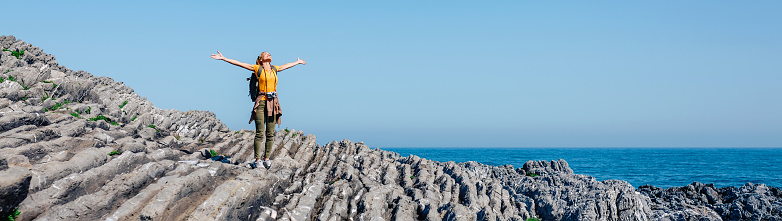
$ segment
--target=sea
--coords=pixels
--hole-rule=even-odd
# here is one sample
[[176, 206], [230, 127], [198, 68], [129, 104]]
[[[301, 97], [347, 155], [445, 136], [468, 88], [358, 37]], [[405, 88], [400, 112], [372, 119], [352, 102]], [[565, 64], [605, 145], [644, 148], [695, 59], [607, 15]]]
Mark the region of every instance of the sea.
[[592, 176], [599, 180], [607, 180], [611, 179], [627, 181], [636, 188], [643, 185], [651, 185], [664, 188], [684, 186], [693, 182], [712, 183], [718, 188], [732, 186], [739, 187], [747, 183], [763, 183], [769, 186], [782, 187], [782, 148], [430, 148], [403, 148], [381, 147], [380, 149], [397, 152], [402, 156], [416, 155], [423, 158], [442, 162], [453, 161], [457, 163], [471, 161], [497, 166], [508, 164], [520, 169], [528, 160], [544, 160], [548, 161], [562, 159], [566, 160], [575, 173]]

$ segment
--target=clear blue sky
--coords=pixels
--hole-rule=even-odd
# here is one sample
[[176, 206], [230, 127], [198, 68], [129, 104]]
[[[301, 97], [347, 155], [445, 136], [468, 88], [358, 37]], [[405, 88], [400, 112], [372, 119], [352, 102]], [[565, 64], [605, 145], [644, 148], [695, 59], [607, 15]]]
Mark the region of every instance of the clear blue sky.
[[293, 62], [298, 56], [309, 62], [280, 73], [279, 91], [284, 114], [282, 128], [303, 130], [319, 137], [319, 143], [345, 139], [364, 142], [372, 147], [781, 147], [782, 139], [782, 1], [331, 1], [171, 1], [2, 1], [4, 15], [0, 34], [16, 36], [54, 55], [62, 66], [120, 80], [160, 108], [184, 110], [211, 110], [233, 130], [255, 128], [247, 122], [250, 105], [247, 95], [246, 70], [208, 57], [218, 49], [227, 57], [250, 63], [263, 51], [271, 52], [274, 64]]

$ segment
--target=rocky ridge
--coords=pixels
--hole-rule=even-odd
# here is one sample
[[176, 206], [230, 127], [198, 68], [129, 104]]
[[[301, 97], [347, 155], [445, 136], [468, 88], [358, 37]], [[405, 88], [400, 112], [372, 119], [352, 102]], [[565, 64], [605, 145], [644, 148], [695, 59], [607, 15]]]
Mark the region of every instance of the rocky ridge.
[[167, 110], [158, 109], [123, 84], [106, 77], [96, 77], [84, 71], [73, 71], [57, 64], [53, 56], [12, 36], [0, 36], [0, 48], [26, 51], [18, 58], [8, 51], [0, 53], [0, 157], [0, 213], [7, 214], [15, 209], [21, 212], [18, 220], [525, 220], [532, 218], [553, 220], [781, 220], [782, 192], [778, 188], [752, 184], [739, 188], [722, 188], [696, 183], [684, 187], [664, 189], [648, 186], [636, 189], [625, 181], [614, 180], [598, 181], [591, 176], [575, 174], [565, 161], [529, 161], [520, 168], [509, 166], [490, 166], [477, 163], [438, 162], [367, 147], [362, 142], [336, 141], [321, 146], [315, 143], [316, 136], [293, 130], [277, 131], [272, 157], [274, 163], [271, 169], [250, 169], [246, 165], [252, 158], [253, 131], [231, 131], [210, 112]]

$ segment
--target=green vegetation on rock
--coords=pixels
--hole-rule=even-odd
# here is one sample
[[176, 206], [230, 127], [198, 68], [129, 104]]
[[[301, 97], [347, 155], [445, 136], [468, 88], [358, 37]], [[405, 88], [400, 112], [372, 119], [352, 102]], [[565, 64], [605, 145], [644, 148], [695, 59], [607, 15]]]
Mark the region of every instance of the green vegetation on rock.
[[100, 120], [109, 121], [111, 120], [106, 117], [102, 115], [98, 115], [98, 116], [91, 118], [89, 118], [89, 121], [96, 121]]
[[121, 153], [116, 150], [114, 150], [109, 153], [108, 154], [109, 156], [118, 155]]
[[87, 119], [90, 121], [96, 121], [103, 120], [109, 123], [110, 124], [115, 125], [119, 125], [119, 123], [112, 121], [108, 118], [102, 115], [98, 115], [98, 116], [91, 118]]
[[21, 56], [24, 54], [25, 50], [18, 51], [20, 50], [18, 49], [17, 49], [13, 51], [6, 49], [1, 50], [4, 51], [11, 51], [12, 55], [13, 56], [14, 56], [18, 59], [20, 59], [20, 55]]
[[10, 214], [6, 217], [8, 221], [15, 221], [16, 219], [21, 213], [18, 209], [19, 208], [15, 208], [11, 214]]
[[54, 111], [58, 109], [62, 108], [63, 105], [70, 103], [70, 101], [66, 100], [61, 103], [57, 102], [56, 102], [54, 106], [52, 106], [51, 111]]
[[128, 103], [128, 101], [125, 101], [120, 105], [119, 106], [120, 109], [127, 105]]
[[40, 81], [43, 83], [49, 83], [53, 84], [53, 87], [51, 88], [56, 88], [58, 85], [57, 84], [52, 82], [53, 81]]
[[[29, 88], [29, 87], [24, 85], [20, 82], [17, 81], [17, 79], [10, 75], [9, 74], [8, 79], [9, 81], [13, 81], [18, 83], [22, 86], [24, 90], [28, 90]], [[1, 80], [0, 81], [1, 82], [5, 81], [3, 80], [5, 79]]]

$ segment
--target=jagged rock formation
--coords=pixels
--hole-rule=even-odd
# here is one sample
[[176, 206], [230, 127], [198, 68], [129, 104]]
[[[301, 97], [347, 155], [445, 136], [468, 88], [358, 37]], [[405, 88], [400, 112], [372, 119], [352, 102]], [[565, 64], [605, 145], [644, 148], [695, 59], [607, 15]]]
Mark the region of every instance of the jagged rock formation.
[[652, 200], [650, 204], [654, 210], [653, 217], [659, 220], [697, 220], [704, 217], [710, 220], [782, 220], [782, 189], [775, 187], [769, 187], [763, 184], [756, 184], [748, 183], [739, 188], [733, 187], [716, 188], [711, 184], [706, 184], [696, 182], [682, 187], [675, 187], [664, 189], [648, 185], [642, 186], [637, 189]]
[[[454, 220], [524, 220], [531, 218], [550, 220], [704, 220], [735, 219], [735, 208], [741, 208], [740, 219], [779, 219], [780, 190], [759, 185], [737, 190], [713, 190], [702, 186], [685, 187], [689, 192], [680, 195], [677, 190], [642, 187], [637, 190], [626, 182], [616, 180], [598, 181], [590, 176], [575, 174], [565, 161], [529, 161], [521, 168], [489, 166], [473, 162], [461, 163], [431, 161], [414, 156], [402, 157], [393, 152], [371, 149], [361, 142], [341, 141], [317, 146], [314, 135], [305, 135], [300, 131], [277, 131], [272, 157], [274, 164], [270, 169], [251, 169], [245, 165], [252, 160], [252, 131], [231, 131], [210, 112], [166, 110], [158, 109], [120, 82], [59, 66], [52, 56], [11, 36], [1, 36], [0, 48], [26, 50], [18, 59], [7, 51], [0, 56], [0, 134], [0, 193], [3, 213], [18, 208], [21, 220]], [[718, 200], [727, 206], [713, 206]], [[209, 149], [221, 154], [214, 157]], [[767, 212], [758, 214], [756, 207]]]

